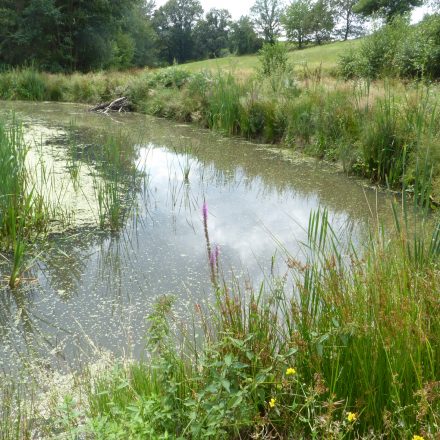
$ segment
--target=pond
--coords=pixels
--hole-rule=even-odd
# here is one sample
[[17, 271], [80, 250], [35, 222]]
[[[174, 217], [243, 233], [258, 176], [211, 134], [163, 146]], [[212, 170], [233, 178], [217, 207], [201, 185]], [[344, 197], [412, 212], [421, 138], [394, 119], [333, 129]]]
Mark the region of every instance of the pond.
[[[98, 349], [107, 350], [118, 356], [139, 356], [142, 351], [147, 316], [155, 299], [164, 294], [173, 294], [177, 299], [177, 314], [188, 320], [196, 304], [212, 301], [213, 292], [203, 213], [204, 203], [207, 210], [208, 235], [212, 254], [217, 252], [221, 279], [257, 286], [275, 274], [282, 277], [286, 270], [286, 254], [303, 259], [310, 212], [326, 207], [333, 228], [338, 233], [350, 235], [355, 243], [361, 244], [366, 224], [377, 217], [385, 221], [391, 218], [390, 197], [366, 187], [359, 181], [348, 177], [333, 165], [305, 158], [291, 150], [222, 137], [210, 131], [136, 114], [105, 115], [89, 113], [84, 106], [71, 104], [2, 102], [1, 116], [10, 117], [12, 110], [22, 123], [27, 143], [30, 147], [29, 166], [36, 169], [35, 163], [44, 161], [51, 178], [42, 179], [36, 172], [35, 184], [63, 207], [67, 221], [61, 226], [55, 225], [48, 239], [39, 248], [25, 281], [14, 291], [3, 284], [0, 293], [0, 368], [6, 371], [16, 369], [30, 358], [52, 369], [78, 365], [92, 358]], [[121, 224], [112, 231], [99, 226], [99, 197], [96, 189], [103, 179], [113, 179], [104, 160], [95, 150], [109, 136], [116, 136], [123, 145], [123, 168], [132, 177], [118, 187], [132, 208], [125, 210]], [[0, 266], [0, 275], [6, 276], [7, 266]]]

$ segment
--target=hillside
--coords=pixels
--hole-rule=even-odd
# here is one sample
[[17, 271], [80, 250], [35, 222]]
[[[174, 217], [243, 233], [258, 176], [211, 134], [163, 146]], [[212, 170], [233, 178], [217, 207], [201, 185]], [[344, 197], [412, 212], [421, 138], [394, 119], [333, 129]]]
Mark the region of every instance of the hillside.
[[[311, 68], [318, 67], [322, 62], [323, 71], [329, 71], [336, 67], [339, 57], [352, 48], [354, 49], [358, 47], [361, 39], [344, 42], [336, 42], [308, 48], [301, 50], [292, 50], [289, 54], [289, 59], [293, 65], [300, 66], [306, 65]], [[258, 56], [256, 55], [236, 56], [230, 56], [222, 58], [200, 61], [184, 64], [180, 66], [191, 72], [195, 72], [203, 70], [219, 70], [234, 71], [237, 75], [246, 76], [252, 72], [258, 66]]]

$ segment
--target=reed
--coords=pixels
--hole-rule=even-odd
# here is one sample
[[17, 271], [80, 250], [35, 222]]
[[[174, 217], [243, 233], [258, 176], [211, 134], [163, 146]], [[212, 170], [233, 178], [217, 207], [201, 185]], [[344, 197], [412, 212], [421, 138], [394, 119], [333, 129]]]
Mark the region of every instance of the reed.
[[331, 160], [341, 160], [347, 172], [367, 177], [376, 183], [423, 194], [423, 198], [438, 201], [440, 197], [440, 117], [436, 103], [438, 99], [438, 87], [415, 83], [403, 84], [387, 80], [380, 85], [368, 79], [342, 84], [327, 84], [319, 73], [303, 75], [290, 69], [267, 76], [255, 75], [244, 80], [233, 72], [207, 72], [190, 74], [183, 69], [173, 68], [154, 72], [143, 71], [129, 75], [125, 73], [55, 75], [44, 74], [27, 69], [0, 73], [0, 97], [7, 99], [46, 99], [92, 103], [108, 100], [123, 94], [131, 98], [134, 108], [138, 111], [183, 122], [194, 122], [227, 135], [240, 135], [249, 139], [271, 143], [281, 143], [294, 148], [300, 148], [308, 154]]
[[[345, 246], [331, 229], [326, 211], [319, 211], [310, 217], [304, 260], [300, 261], [289, 255], [285, 256], [291, 276], [264, 283], [256, 290], [243, 290], [237, 285], [217, 287], [217, 300], [212, 307], [195, 306], [199, 325], [196, 330], [176, 330], [171, 297], [160, 300], [149, 317], [148, 360], [118, 367], [98, 379], [89, 389], [91, 427], [94, 435], [108, 436], [126, 433], [132, 438], [169, 436], [187, 438], [250, 438], [264, 435], [279, 438], [411, 438], [415, 435], [433, 439], [440, 423], [439, 350], [440, 346], [439, 309], [436, 294], [439, 290], [440, 224], [431, 229], [424, 221], [407, 228], [406, 215], [396, 212], [396, 225], [390, 236], [381, 229], [371, 229], [364, 248], [359, 252], [350, 243]], [[197, 332], [203, 336], [199, 342], [193, 337]]]

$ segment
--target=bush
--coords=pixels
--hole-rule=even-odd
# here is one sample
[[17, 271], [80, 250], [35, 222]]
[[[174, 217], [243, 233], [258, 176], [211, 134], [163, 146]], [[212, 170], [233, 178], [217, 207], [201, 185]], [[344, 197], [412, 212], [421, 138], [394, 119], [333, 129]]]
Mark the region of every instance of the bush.
[[188, 81], [191, 75], [188, 71], [174, 67], [172, 67], [160, 71], [151, 77], [151, 83], [156, 86], [159, 85], [168, 88], [172, 87], [181, 89]]
[[277, 74], [281, 74], [286, 72], [288, 68], [288, 53], [287, 48], [285, 44], [279, 43], [272, 44], [266, 43], [258, 53], [260, 66], [259, 69], [260, 74], [264, 77], [268, 77]]
[[395, 19], [392, 23], [385, 26], [363, 41], [357, 53], [352, 52], [342, 56], [339, 62], [339, 73], [346, 79], [357, 77], [363, 77], [374, 79], [379, 77], [390, 76], [409, 78], [417, 78], [436, 79], [440, 78], [440, 14], [435, 14], [426, 18], [417, 25], [409, 25], [405, 19], [401, 18]]

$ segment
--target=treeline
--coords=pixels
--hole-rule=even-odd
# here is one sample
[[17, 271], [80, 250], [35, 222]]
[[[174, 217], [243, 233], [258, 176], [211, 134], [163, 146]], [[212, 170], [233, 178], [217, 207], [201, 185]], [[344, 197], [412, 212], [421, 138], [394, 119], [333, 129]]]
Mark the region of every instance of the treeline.
[[256, 0], [248, 15], [234, 22], [226, 9], [211, 9], [205, 14], [199, 0], [170, 0], [158, 9], [152, 0], [0, 0], [0, 67], [32, 65], [39, 69], [52, 72], [86, 71], [113, 68], [122, 69], [131, 67], [160, 66], [192, 60], [220, 57], [232, 53], [240, 55], [254, 53], [266, 42], [273, 43], [282, 36], [302, 47], [311, 41], [318, 44], [333, 39], [346, 39], [363, 34], [365, 19], [373, 14], [382, 15], [386, 21], [391, 21], [395, 15], [410, 11], [412, 7], [422, 4], [422, 0], [293, 0], [286, 6], [282, 0]]
[[230, 13], [224, 9], [212, 9], [205, 14], [199, 0], [170, 0], [162, 7], [156, 8], [154, 2], [141, 0], [92, 0], [88, 1], [74, 0], [0, 0], [0, 66], [19, 66], [32, 64], [39, 69], [54, 72], [89, 71], [99, 69], [166, 65], [175, 62], [181, 63], [190, 60], [221, 56], [230, 52], [239, 54], [254, 53], [261, 47], [262, 41], [248, 16], [232, 22]]

